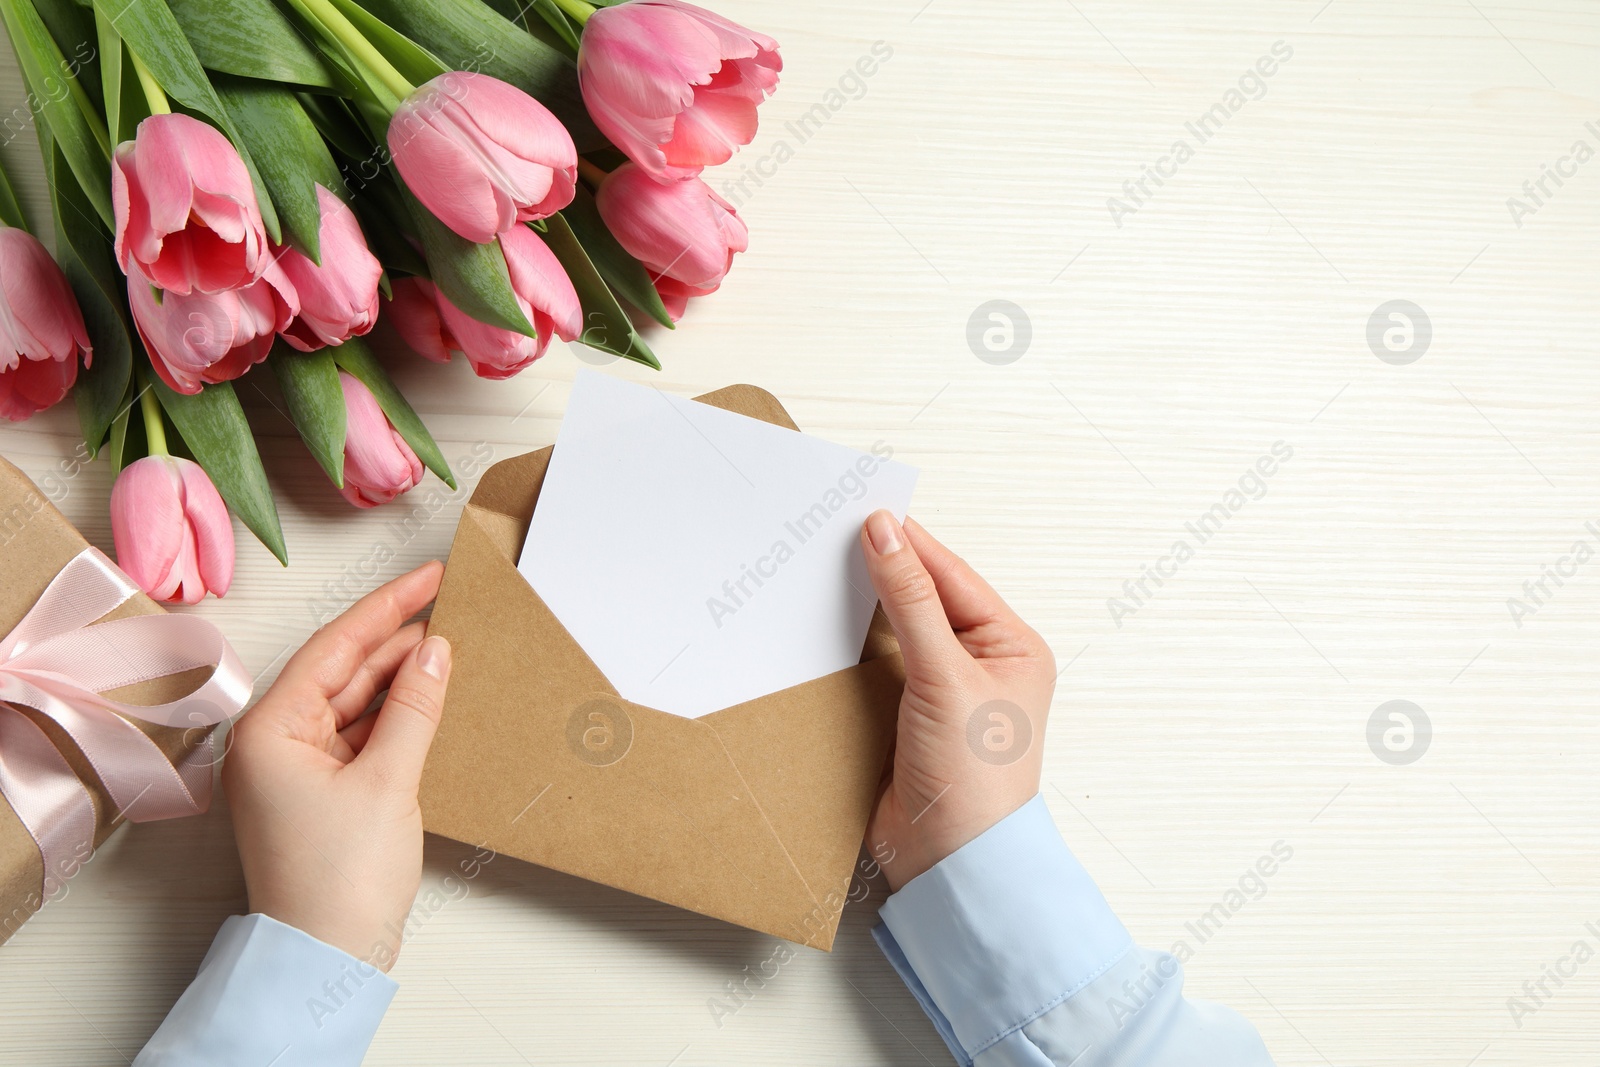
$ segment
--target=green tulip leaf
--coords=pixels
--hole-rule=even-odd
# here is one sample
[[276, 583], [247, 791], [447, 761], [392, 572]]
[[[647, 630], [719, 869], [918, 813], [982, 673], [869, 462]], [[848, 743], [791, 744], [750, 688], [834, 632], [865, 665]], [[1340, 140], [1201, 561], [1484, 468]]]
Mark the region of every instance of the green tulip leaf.
[[571, 46], [543, 19], [530, 17], [530, 6], [520, 0], [483, 0], [487, 5], [508, 21], [522, 28], [553, 52], [564, 53]]
[[399, 32], [372, 12], [351, 0], [330, 0], [333, 4], [413, 86], [420, 86], [451, 69], [447, 64], [405, 33]]
[[126, 313], [125, 284], [117, 268], [111, 243], [94, 218], [92, 208], [69, 168], [58, 144], [52, 142], [45, 157], [56, 235], [56, 256], [77, 298], [93, 350], [90, 365], [81, 371], [73, 391], [82, 433], [91, 459], [97, 454], [117, 414], [123, 408], [132, 377], [132, 332]]
[[27, 221], [9, 180], [3, 169], [0, 169], [0, 222], [9, 227], [28, 230]]
[[342, 99], [323, 94], [299, 93], [298, 98], [302, 108], [321, 134], [334, 150], [352, 160], [358, 160], [376, 156], [376, 152], [366, 130]]
[[94, 0], [95, 9], [120, 35], [132, 53], [145, 64], [163, 90], [182, 105], [211, 119], [234, 145], [251, 176], [265, 228], [275, 243], [283, 241], [279, 221], [270, 195], [253, 158], [184, 33], [165, 0]]
[[150, 114], [149, 105], [124, 42], [106, 20], [97, 18], [97, 28], [100, 33], [101, 65], [108, 132], [115, 145], [135, 138], [139, 123]]
[[130, 463], [141, 456], [147, 447], [142, 418], [132, 417], [133, 410], [139, 405], [131, 388], [122, 400], [121, 408], [111, 424], [106, 446], [114, 474], [118, 474]]
[[370, 390], [389, 421], [425, 466], [454, 490], [457, 484], [447, 462], [434, 439], [418, 415], [392, 381], [363, 339], [351, 338], [339, 346], [327, 350], [339, 368], [349, 373]]
[[561, 212], [601, 276], [620, 297], [646, 313], [668, 329], [674, 329], [674, 325], [645, 267], [622, 247], [605, 224], [596, 207], [593, 195], [581, 183], [577, 188], [573, 202]]
[[346, 410], [336, 364], [328, 348], [305, 354], [295, 350], [280, 339], [276, 342], [268, 360], [288, 407], [290, 417], [308, 449], [336, 487], [343, 488], [343, 463], [346, 432]]
[[575, 25], [568, 15], [557, 6], [554, 0], [533, 0], [531, 6], [567, 47], [574, 58], [578, 54], [581, 42], [581, 29]]
[[252, 433], [231, 382], [207, 385], [197, 395], [178, 394], [147, 371], [147, 386], [154, 391], [166, 414], [200, 466], [204, 468], [231, 512], [238, 517], [281, 563], [288, 564], [279, 517]]
[[30, 93], [28, 104], [43, 120], [41, 127], [48, 125], [50, 136], [60, 144], [64, 159], [108, 232], [114, 224], [110, 188], [110, 163], [111, 147], [105, 126], [78, 79], [69, 74], [73, 69], [61, 52], [31, 0], [0, 0], [0, 11]]
[[322, 138], [293, 91], [279, 85], [219, 75], [215, 79], [216, 90], [255, 161], [280, 216], [286, 241], [315, 262], [320, 263], [319, 229], [321, 213], [316, 187], [318, 183], [337, 195], [343, 187], [342, 176]]
[[604, 144], [583, 103], [572, 58], [560, 46], [535, 37], [500, 11], [479, 0], [361, 0], [361, 6], [401, 33], [420, 43], [452, 68], [486, 74], [515, 85], [547, 107], [567, 128], [581, 152]]
[[78, 79], [83, 84], [86, 96], [91, 99], [101, 94], [100, 72], [97, 68], [97, 34], [92, 10], [71, 0], [33, 0], [33, 4], [66, 60], [66, 67], [59, 72], [64, 76]]
[[546, 219], [548, 226], [542, 238], [555, 254], [572, 282], [582, 305], [584, 329], [578, 343], [632, 360], [657, 370], [661, 369], [660, 362], [634, 328], [624, 311], [578, 240], [561, 212]]
[[36, 128], [51, 198], [57, 261], [67, 278], [84, 317], [92, 351], [90, 365], [80, 371], [73, 391], [82, 434], [90, 459], [96, 456], [129, 387], [132, 371], [131, 329], [126, 315], [125, 288], [108, 236], [98, 223], [95, 213], [46, 126]]
[[270, 0], [168, 0], [169, 6], [202, 65], [209, 70], [273, 82], [332, 90], [338, 87], [319, 51], [309, 42], [303, 32]]
[[486, 244], [477, 244], [459, 236], [429, 211], [402, 185], [402, 194], [419, 233], [429, 270], [429, 276], [438, 289], [466, 314], [485, 323], [533, 337], [536, 333], [517, 300], [498, 238]]

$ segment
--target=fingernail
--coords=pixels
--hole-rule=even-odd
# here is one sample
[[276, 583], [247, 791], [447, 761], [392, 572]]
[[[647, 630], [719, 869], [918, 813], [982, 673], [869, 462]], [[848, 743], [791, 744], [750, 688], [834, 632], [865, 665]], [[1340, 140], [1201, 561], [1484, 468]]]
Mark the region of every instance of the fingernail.
[[867, 528], [870, 541], [879, 555], [886, 555], [899, 551], [904, 545], [899, 525], [888, 510], [880, 510], [873, 513], [867, 520]]
[[449, 673], [451, 662], [451, 646], [447, 640], [438, 636], [430, 636], [421, 645], [418, 655], [418, 665], [424, 673], [439, 681], [444, 681]]

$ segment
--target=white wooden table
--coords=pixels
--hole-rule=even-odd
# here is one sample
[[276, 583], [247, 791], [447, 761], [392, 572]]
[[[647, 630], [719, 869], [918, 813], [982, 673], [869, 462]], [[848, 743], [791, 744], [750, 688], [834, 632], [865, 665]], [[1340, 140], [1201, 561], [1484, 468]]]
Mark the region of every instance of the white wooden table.
[[[861, 448], [880, 438], [924, 471], [914, 512], [973, 561], [1052, 642], [1064, 667], [1048, 743], [1045, 794], [1061, 828], [1138, 938], [1153, 947], [1188, 941], [1191, 992], [1234, 1005], [1257, 1023], [1280, 1064], [1580, 1065], [1600, 1047], [1600, 958], [1587, 962], [1519, 1020], [1507, 1004], [1583, 942], [1600, 952], [1600, 719], [1596, 715], [1600, 562], [1587, 562], [1518, 621], [1506, 605], [1600, 521], [1599, 162], [1560, 163], [1578, 139], [1600, 151], [1600, 8], [1580, 0], [1484, 0], [963, 4], [956, 0], [860, 4], [721, 0], [719, 9], [780, 39], [787, 67], [756, 142], [715, 180], [749, 221], [754, 239], [720, 295], [698, 303], [677, 333], [652, 339], [667, 369], [608, 368], [688, 395], [744, 380], [774, 391], [806, 430]], [[773, 951], [770, 939], [503, 858], [418, 924], [395, 973], [401, 985], [369, 1064], [945, 1064], [948, 1053], [868, 938], [874, 906], [851, 906], [834, 954], [802, 953], [752, 1002], [717, 1026], [706, 1002]], [[128, 828], [0, 953], [0, 1063], [120, 1064], [133, 1055], [189, 979], [219, 921], [245, 904], [224, 804], [203, 818]], [[266, 685], [332, 588], [360, 590], [446, 550], [464, 497], [431, 481], [396, 506], [357, 515], [334, 494], [264, 394], [244, 388], [280, 502], [292, 560], [284, 571], [242, 529], [235, 592], [198, 610], [222, 627]], [[509, 384], [404, 359], [399, 375], [452, 460], [486, 447], [499, 459], [552, 442], [578, 359], [562, 348]], [[0, 452], [40, 477], [74, 453], [76, 422], [67, 406], [0, 432]], [[1188, 929], [1280, 841], [1293, 856], [1201, 944]], [[108, 472], [96, 464], [67, 479], [63, 510], [106, 549]], [[999, 353], [969, 345], [969, 316], [992, 299], [1022, 308], [1032, 340]], [[1413, 701], [1432, 724], [1398, 755], [1368, 744], [1368, 720], [1389, 700]], [[1393, 300], [1423, 308], [1431, 337], [1369, 345], [1369, 318]], [[1228, 92], [1282, 41], [1264, 96], [1227, 111]], [[468, 849], [430, 838], [423, 887], [438, 890]], [[44, 202], [30, 139], [4, 149], [32, 206]], [[1231, 510], [1227, 495], [1279, 441], [1293, 453]], [[1574, 172], [1535, 204], [1521, 189], [1547, 164]], [[1228, 518], [1204, 544], [1185, 528], [1220, 501]], [[789, 127], [841, 85], [846, 91], [803, 138]], [[849, 73], [878, 40], [893, 54], [857, 84]], [[1123, 589], [1159, 563], [1169, 575], [1134, 602]], [[0, 104], [23, 100], [8, 56]], [[1194, 557], [1162, 561], [1182, 538]], [[1509, 196], [1536, 209], [1514, 221]]]

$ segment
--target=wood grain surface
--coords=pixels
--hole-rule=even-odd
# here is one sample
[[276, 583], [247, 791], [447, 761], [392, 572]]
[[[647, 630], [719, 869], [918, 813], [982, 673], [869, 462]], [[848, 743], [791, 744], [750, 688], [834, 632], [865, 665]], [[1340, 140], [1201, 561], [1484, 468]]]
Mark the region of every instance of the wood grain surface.
[[[606, 368], [687, 396], [738, 381], [772, 390], [805, 430], [860, 448], [881, 440], [923, 471], [913, 513], [974, 563], [1054, 645], [1062, 670], [1047, 746], [1045, 794], [1063, 832], [1143, 944], [1190, 944], [1189, 991], [1236, 1006], [1260, 1028], [1279, 1063], [1440, 1067], [1593, 1064], [1600, 1041], [1600, 957], [1585, 963], [1518, 1019], [1507, 1004], [1600, 928], [1600, 717], [1596, 713], [1600, 523], [1600, 365], [1596, 359], [1600, 161], [1568, 159], [1578, 141], [1600, 152], [1600, 6], [1575, 0], [1012, 3], [721, 0], [718, 9], [781, 40], [786, 68], [756, 141], [710, 179], [747, 217], [753, 238], [721, 293], [697, 303], [678, 331], [651, 336], [666, 369]], [[771, 939], [504, 858], [460, 881], [467, 846], [429, 839], [422, 906], [396, 973], [401, 986], [368, 1064], [946, 1064], [949, 1054], [868, 937], [880, 895], [847, 909], [835, 953], [802, 952], [735, 1014], [708, 1005], [774, 953]], [[220, 920], [246, 905], [224, 803], [202, 818], [127, 828], [0, 953], [0, 1063], [84, 1067], [130, 1060], [191, 977]], [[241, 529], [235, 591], [196, 609], [226, 631], [264, 686], [328, 608], [447, 548], [464, 497], [431, 480], [395, 506], [357, 514], [332, 491], [282, 415], [268, 375], [242, 388], [279, 498], [291, 559], [284, 570]], [[507, 457], [554, 440], [580, 353], [557, 345], [542, 363], [504, 384], [393, 352], [395, 372], [454, 462]], [[75, 462], [76, 422], [70, 405], [0, 431], [0, 451], [35, 476], [93, 542], [110, 549], [107, 469]], [[1379, 759], [1368, 722], [1390, 700], [1412, 701], [1428, 718], [1403, 765]], [[46, 201], [31, 130], [0, 150], [36, 217]], [[1410, 301], [1430, 323], [1398, 354], [1381, 342], [1390, 301]], [[1202, 942], [1185, 926], [1242, 887], [1244, 902]], [[1280, 841], [1293, 856], [1258, 887], [1247, 872]], [[0, 105], [27, 107], [9, 54], [0, 72]], [[1000, 327], [983, 305], [1013, 303], [1010, 348]], [[1570, 572], [1531, 600], [1546, 567]]]

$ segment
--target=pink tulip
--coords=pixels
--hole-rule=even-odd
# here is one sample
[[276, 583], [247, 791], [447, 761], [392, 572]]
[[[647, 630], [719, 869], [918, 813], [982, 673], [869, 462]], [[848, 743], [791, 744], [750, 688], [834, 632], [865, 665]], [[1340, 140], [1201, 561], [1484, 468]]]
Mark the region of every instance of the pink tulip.
[[726, 162], [737, 147], [750, 143], [757, 129], [757, 105], [776, 88], [782, 65], [776, 41], [681, 0], [632, 0], [597, 9], [585, 24], [577, 63], [581, 91], [591, 118], [612, 143], [661, 181], [696, 176], [706, 166]]
[[572, 342], [582, 331], [582, 312], [579, 298], [556, 257], [527, 226], [518, 225], [500, 236], [512, 285], [520, 307], [535, 328], [537, 338], [486, 324], [465, 314], [430, 282], [415, 278], [396, 281], [388, 318], [411, 348], [435, 362], [448, 362], [451, 351], [462, 351], [479, 377], [499, 380], [517, 374], [544, 354], [553, 335]]
[[171, 389], [184, 394], [198, 394], [204, 384], [233, 380], [267, 357], [277, 333], [287, 329], [301, 308], [296, 290], [279, 264], [270, 264], [261, 280], [245, 287], [213, 294], [195, 293], [185, 296], [169, 292], [160, 293], [141, 281], [132, 281], [128, 288], [129, 302], [136, 326], [158, 375]]
[[150, 116], [140, 123], [135, 140], [118, 145], [111, 177], [115, 216], [115, 253], [122, 270], [166, 291], [182, 295], [219, 292], [248, 285], [261, 277], [272, 256], [251, 178], [237, 151], [222, 133], [197, 119], [175, 113]]
[[380, 318], [395, 331], [408, 347], [434, 362], [446, 363], [450, 361], [453, 341], [446, 337], [438, 306], [439, 296], [431, 281], [416, 277], [401, 277], [391, 283], [392, 295]]
[[731, 206], [698, 177], [665, 184], [654, 181], [643, 169], [630, 163], [624, 164], [607, 177], [596, 194], [597, 207], [605, 223], [624, 249], [646, 267], [673, 321], [680, 319], [689, 297], [705, 295], [717, 289], [730, 268], [734, 254], [748, 248], [748, 229]]
[[80, 308], [63, 272], [36, 238], [21, 228], [0, 228], [0, 416], [18, 422], [60, 401], [75, 383], [80, 355], [85, 366], [90, 365], [92, 350]]
[[521, 222], [544, 218], [569, 205], [574, 195], [578, 154], [566, 129], [544, 106], [518, 88], [490, 76], [453, 70], [423, 85], [400, 105], [388, 126], [387, 141], [392, 158], [407, 186], [432, 213], [463, 238], [484, 244]]
[[318, 184], [317, 191], [321, 215], [319, 234], [321, 267], [293, 248], [283, 248], [279, 261], [300, 300], [300, 314], [282, 335], [286, 342], [297, 350], [308, 352], [368, 333], [376, 322], [379, 308], [379, 281], [383, 267], [369, 249], [357, 219], [349, 207], [334, 194]]
[[354, 506], [366, 508], [385, 504], [421, 482], [424, 468], [417, 456], [388, 420], [374, 396], [365, 385], [342, 370], [339, 374], [346, 410], [346, 436], [341, 494]]
[[129, 464], [116, 479], [111, 497], [112, 529], [118, 564], [143, 590], [156, 600], [197, 604], [208, 591], [221, 598], [228, 591], [234, 570], [235, 549], [232, 525], [226, 507], [204, 470], [192, 461], [167, 455], [152, 455]]

